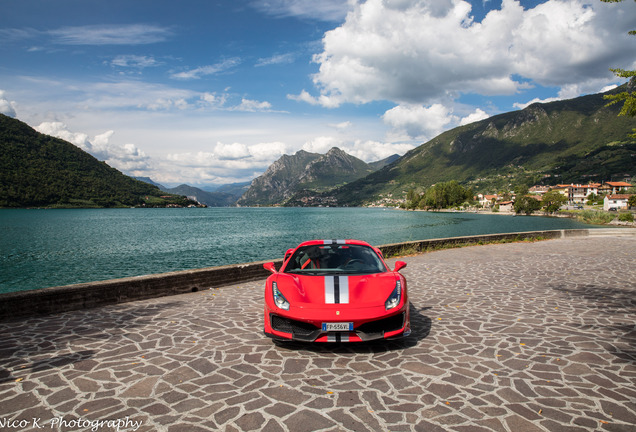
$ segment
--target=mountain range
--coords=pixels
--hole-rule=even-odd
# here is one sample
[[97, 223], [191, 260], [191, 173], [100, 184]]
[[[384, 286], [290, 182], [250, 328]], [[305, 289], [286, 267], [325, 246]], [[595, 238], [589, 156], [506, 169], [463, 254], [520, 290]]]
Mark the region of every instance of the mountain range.
[[316, 193], [326, 192], [355, 180], [362, 178], [387, 165], [398, 158], [398, 154], [383, 160], [369, 164], [350, 155], [335, 146], [324, 155], [309, 152], [302, 150], [293, 155], [285, 155], [271, 165], [264, 174], [253, 180], [249, 188], [238, 201], [237, 205], [246, 206], [289, 204], [296, 201], [295, 195], [305, 195], [307, 190]]
[[383, 196], [404, 196], [409, 189], [423, 190], [439, 182], [454, 180], [471, 187], [474, 192], [493, 192], [508, 190], [517, 185], [572, 183], [617, 180], [636, 176], [636, 141], [628, 136], [636, 126], [636, 118], [618, 115], [620, 106], [608, 106], [604, 95], [636, 90], [636, 80], [632, 79], [629, 83], [608, 92], [548, 103], [535, 103], [522, 110], [497, 115], [484, 120], [450, 130], [408, 152], [393, 163], [369, 175], [322, 195], [322, 200], [328, 200], [337, 205], [361, 205], [372, 202]]
[[211, 207], [220, 207], [233, 206], [248, 188], [251, 182], [229, 184], [220, 186], [211, 191], [202, 189], [185, 184], [172, 188], [168, 188], [158, 183], [147, 177], [135, 177], [136, 179], [153, 185], [157, 187], [161, 190], [168, 193], [185, 196], [201, 204]]
[[620, 180], [636, 176], [636, 141], [628, 136], [636, 126], [635, 117], [618, 116], [619, 106], [608, 106], [604, 95], [636, 90], [636, 78], [629, 83], [608, 92], [548, 103], [535, 103], [522, 110], [505, 113], [447, 131], [401, 156], [396, 155], [374, 163], [366, 163], [335, 147], [324, 155], [301, 150], [293, 155], [284, 155], [250, 183], [227, 185], [209, 192], [185, 184], [169, 190], [147, 178], [136, 179], [126, 176], [68, 142], [39, 133], [20, 121], [0, 114], [0, 207], [59, 206], [86, 207], [186, 205], [186, 196], [209, 206], [312, 205], [353, 206], [370, 204], [382, 199], [400, 200], [409, 190], [422, 191], [439, 182], [455, 180], [477, 192], [491, 193], [510, 189], [517, 185], [551, 184], [596, 181]]

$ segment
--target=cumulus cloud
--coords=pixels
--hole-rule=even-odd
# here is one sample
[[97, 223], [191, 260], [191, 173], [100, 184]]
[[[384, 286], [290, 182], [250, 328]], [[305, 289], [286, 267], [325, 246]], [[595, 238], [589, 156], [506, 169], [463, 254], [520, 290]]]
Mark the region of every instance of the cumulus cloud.
[[519, 102], [512, 104], [516, 108], [523, 109], [534, 103], [547, 103], [567, 99], [576, 98], [582, 94], [604, 92], [616, 87], [616, 84], [605, 85], [606, 80], [589, 80], [589, 81], [564, 85], [559, 91], [556, 97], [542, 98], [536, 98], [524, 103]]
[[33, 129], [41, 133], [56, 137], [62, 139], [75, 145], [100, 160], [105, 161], [108, 165], [125, 172], [129, 172], [137, 170], [146, 170], [149, 166], [149, 159], [144, 152], [132, 144], [116, 145], [109, 142], [115, 131], [110, 130], [91, 138], [86, 134], [81, 132], [73, 132], [68, 129], [67, 125], [61, 122], [44, 122]]
[[479, 108], [477, 108], [474, 112], [465, 117], [460, 120], [459, 124], [461, 125], [465, 125], [482, 120], [486, 119], [490, 117], [486, 112]]
[[357, 140], [349, 145], [345, 145], [343, 149], [348, 153], [366, 162], [375, 162], [396, 154], [402, 155], [415, 147], [414, 145], [407, 143], [381, 142], [370, 140]]
[[320, 136], [308, 141], [304, 144], [302, 149], [309, 152], [321, 154], [326, 154], [332, 147], [337, 147], [351, 155], [366, 162], [375, 162], [386, 158], [395, 154], [402, 154], [414, 148], [414, 145], [406, 143], [385, 142], [381, 142], [370, 140], [356, 140], [350, 141], [328, 136]]
[[210, 155], [214, 155], [220, 160], [238, 160], [248, 158], [250, 154], [249, 148], [244, 144], [237, 143], [227, 144], [222, 143], [218, 142], [215, 147], [213, 151]]
[[263, 173], [269, 165], [290, 151], [288, 146], [281, 142], [271, 142], [246, 145], [242, 143], [228, 143], [217, 142], [211, 151], [172, 153], [166, 157], [166, 162], [171, 165], [165, 170], [171, 172], [186, 169], [191, 180], [195, 183], [218, 181], [225, 183], [232, 181], [245, 181]]
[[418, 139], [423, 140], [431, 138], [440, 133], [452, 122], [457, 122], [457, 117], [452, 114], [452, 110], [441, 104], [434, 104], [429, 107], [418, 105], [405, 104], [396, 107], [387, 111], [383, 116], [384, 122], [393, 128], [395, 134], [402, 134], [405, 139]]
[[309, 152], [323, 154], [327, 152], [334, 147], [338, 147], [344, 150], [344, 142], [334, 137], [328, 136], [319, 136], [321, 137], [316, 137], [308, 141], [303, 145], [302, 149]]
[[5, 92], [2, 90], [0, 90], [0, 113], [10, 117], [16, 117], [15, 104], [14, 102], [10, 101], [5, 98]]
[[342, 100], [339, 98], [322, 94], [317, 97], [312, 96], [310, 93], [303, 89], [299, 95], [288, 94], [287, 97], [288, 99], [307, 103], [311, 105], [320, 105], [324, 107], [331, 108], [335, 108], [339, 106]]
[[323, 39], [323, 51], [313, 58], [320, 66], [312, 81], [321, 94], [314, 96], [305, 91], [289, 98], [327, 107], [339, 106], [343, 103], [365, 103], [377, 100], [387, 100], [402, 104], [417, 104], [432, 105], [449, 96], [455, 98], [462, 93], [473, 93], [485, 95], [509, 95], [524, 89], [531, 82], [546, 86], [564, 87], [593, 80], [605, 80], [606, 85], [612, 80], [609, 65], [633, 64], [636, 48], [627, 33], [633, 25], [633, 4], [611, 5], [589, 0], [550, 0], [527, 10], [516, 0], [503, 0], [501, 8], [490, 11], [480, 23], [473, 20], [470, 3], [460, 0], [426, 1], [369, 0], [356, 4], [342, 25], [326, 33]]
[[202, 101], [207, 105], [216, 108], [222, 108], [226, 104], [227, 98], [227, 94], [218, 94], [215, 92], [204, 92], [200, 97], [201, 101]]
[[240, 104], [233, 108], [234, 110], [241, 111], [255, 112], [258, 111], [267, 111], [271, 110], [271, 104], [265, 101], [261, 101], [251, 100], [243, 98]]

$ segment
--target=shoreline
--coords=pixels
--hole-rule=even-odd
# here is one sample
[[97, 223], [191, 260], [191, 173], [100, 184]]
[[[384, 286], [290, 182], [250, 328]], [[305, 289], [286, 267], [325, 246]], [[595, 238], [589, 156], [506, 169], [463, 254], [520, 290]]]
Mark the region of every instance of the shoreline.
[[[514, 217], [519, 216], [549, 217], [554, 218], [563, 218], [576, 220], [587, 225], [613, 227], [624, 227], [631, 228], [636, 227], [636, 220], [633, 222], [629, 222], [619, 221], [617, 218], [619, 213], [616, 213], [616, 217], [611, 222], [598, 224], [591, 222], [574, 214], [558, 214], [560, 213], [549, 214], [534, 212], [531, 214], [518, 214], [513, 211], [500, 211], [494, 212], [486, 210], [466, 210], [444, 209], [435, 210], [413, 209], [403, 209], [398, 207], [397, 209], [405, 211], [440, 213], [465, 213], [472, 214], [495, 215], [510, 216]], [[606, 214], [612, 214], [612, 213], [597, 209], [585, 209], [583, 210], [567, 210], [570, 211], [586, 211], [600, 212]]]
[[[104, 306], [173, 295], [192, 293], [255, 280], [264, 280], [270, 273], [262, 267], [264, 263], [273, 261], [279, 267], [282, 263], [282, 259], [194, 269], [130, 277], [5, 293], [0, 293], [0, 321], [23, 318], [27, 316], [42, 316], [51, 314]], [[378, 246], [384, 255], [392, 258], [414, 253], [418, 254], [443, 249], [502, 242], [553, 239], [590, 236], [595, 229], [563, 229], [557, 230], [534, 231], [442, 238], [386, 244]]]

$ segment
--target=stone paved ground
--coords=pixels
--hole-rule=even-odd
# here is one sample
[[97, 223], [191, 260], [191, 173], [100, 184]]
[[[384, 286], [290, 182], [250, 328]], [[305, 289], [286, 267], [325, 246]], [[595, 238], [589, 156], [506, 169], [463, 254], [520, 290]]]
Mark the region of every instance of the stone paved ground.
[[414, 334], [405, 340], [383, 344], [313, 346], [301, 345], [277, 346], [262, 335], [262, 281], [191, 294], [0, 324], [0, 431], [55, 430], [117, 430], [117, 425], [106, 420], [121, 420], [119, 430], [160, 431], [373, 431], [636, 431], [636, 236], [572, 238], [531, 243], [478, 246], [441, 251], [406, 258]]

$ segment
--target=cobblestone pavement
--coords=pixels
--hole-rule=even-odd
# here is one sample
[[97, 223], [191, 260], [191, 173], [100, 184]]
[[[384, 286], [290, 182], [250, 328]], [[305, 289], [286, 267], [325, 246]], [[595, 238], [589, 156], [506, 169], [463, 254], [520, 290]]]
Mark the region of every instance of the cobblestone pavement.
[[636, 431], [636, 237], [582, 237], [538, 242], [489, 245], [446, 250], [405, 258], [412, 305], [413, 336], [385, 344], [339, 345], [277, 345], [262, 335], [262, 281], [189, 294], [0, 324], [0, 431], [54, 430], [225, 431], [482, 431]]

